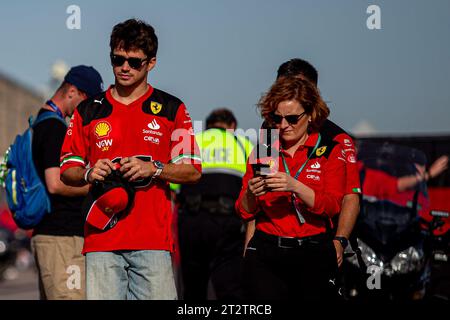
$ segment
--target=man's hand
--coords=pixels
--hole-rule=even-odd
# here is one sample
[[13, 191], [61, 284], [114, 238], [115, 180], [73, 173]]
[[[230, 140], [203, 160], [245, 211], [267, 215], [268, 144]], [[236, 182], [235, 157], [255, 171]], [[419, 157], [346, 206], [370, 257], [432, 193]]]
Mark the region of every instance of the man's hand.
[[336, 250], [337, 260], [338, 267], [340, 267], [342, 265], [343, 261], [344, 247], [343, 249], [341, 242], [337, 240], [333, 240], [333, 244], [334, 244]]
[[139, 159], [135, 157], [125, 157], [120, 162], [121, 166], [120, 170], [123, 175], [123, 177], [131, 181], [139, 180], [147, 178], [152, 177], [156, 171], [156, 167], [154, 166], [152, 162], [146, 162]]
[[96, 162], [96, 163], [90, 170], [86, 179], [88, 183], [92, 183], [94, 180], [103, 181], [105, 180], [105, 177], [109, 175], [112, 171], [116, 169], [112, 161], [108, 159], [101, 159]]
[[434, 178], [438, 176], [444, 171], [448, 168], [448, 164], [449, 160], [448, 156], [441, 156], [432, 164], [428, 171], [429, 173], [430, 178]]

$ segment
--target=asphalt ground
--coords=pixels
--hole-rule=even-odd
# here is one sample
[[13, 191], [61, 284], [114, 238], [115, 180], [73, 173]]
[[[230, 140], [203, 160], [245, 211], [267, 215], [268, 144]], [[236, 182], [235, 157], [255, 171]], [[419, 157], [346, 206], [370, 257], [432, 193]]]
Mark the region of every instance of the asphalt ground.
[[37, 272], [34, 266], [32, 266], [27, 269], [22, 271], [17, 270], [13, 270], [11, 276], [12, 279], [4, 279], [0, 280], [0, 300], [39, 300], [38, 279]]

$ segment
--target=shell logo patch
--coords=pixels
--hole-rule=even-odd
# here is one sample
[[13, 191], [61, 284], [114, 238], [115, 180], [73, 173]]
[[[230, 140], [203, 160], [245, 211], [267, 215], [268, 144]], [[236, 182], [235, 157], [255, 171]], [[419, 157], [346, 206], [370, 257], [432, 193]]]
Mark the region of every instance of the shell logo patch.
[[162, 104], [152, 101], [150, 105], [151, 109], [151, 110], [153, 113], [154, 114], [158, 114], [162, 109]]
[[316, 151], [316, 156], [320, 156], [324, 154], [327, 148], [327, 146], [325, 146], [318, 148]]
[[98, 139], [103, 138], [108, 136], [112, 129], [110, 124], [109, 123], [105, 121], [102, 121], [98, 123], [97, 124], [95, 127], [94, 132]]

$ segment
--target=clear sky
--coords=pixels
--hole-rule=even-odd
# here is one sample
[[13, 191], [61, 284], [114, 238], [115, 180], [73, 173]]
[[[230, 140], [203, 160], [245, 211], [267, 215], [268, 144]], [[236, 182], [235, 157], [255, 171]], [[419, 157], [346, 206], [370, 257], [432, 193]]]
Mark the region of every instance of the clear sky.
[[[115, 24], [131, 17], [143, 19], [155, 27], [159, 40], [158, 65], [150, 74], [149, 81], [152, 85], [180, 97], [186, 104], [194, 119], [201, 120], [215, 107], [228, 107], [235, 112], [242, 128], [259, 127], [261, 122], [255, 110], [255, 106], [262, 93], [268, 89], [275, 77], [276, 70], [281, 63], [293, 57], [306, 58], [319, 69], [319, 87], [332, 112], [331, 119], [351, 131], [360, 121], [367, 121], [380, 133], [416, 134], [433, 133], [450, 133], [450, 0], [372, 0], [185, 0], [117, 1], [51, 0], [29, 1], [0, 1], [0, 71], [36, 89], [44, 88], [49, 82], [51, 65], [57, 60], [63, 60], [70, 65], [83, 64], [92, 65], [99, 70], [107, 85], [114, 81], [109, 63], [109, 34]], [[67, 7], [74, 4], [81, 8], [81, 30], [70, 30], [66, 27]], [[381, 30], [369, 30], [365, 22], [370, 15], [366, 11], [369, 5], [378, 5], [381, 10]]]

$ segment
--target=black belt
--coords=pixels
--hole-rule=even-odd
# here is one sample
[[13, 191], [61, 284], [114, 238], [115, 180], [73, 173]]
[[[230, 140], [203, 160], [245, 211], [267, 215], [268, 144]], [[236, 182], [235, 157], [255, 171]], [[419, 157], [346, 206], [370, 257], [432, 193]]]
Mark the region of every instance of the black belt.
[[301, 247], [305, 245], [318, 244], [324, 243], [331, 240], [332, 238], [331, 234], [327, 233], [323, 233], [311, 236], [304, 237], [300, 238], [292, 237], [287, 237], [272, 235], [259, 230], [255, 230], [255, 237], [260, 239], [267, 243], [269, 243], [280, 248], [297, 248]]

